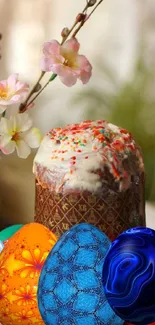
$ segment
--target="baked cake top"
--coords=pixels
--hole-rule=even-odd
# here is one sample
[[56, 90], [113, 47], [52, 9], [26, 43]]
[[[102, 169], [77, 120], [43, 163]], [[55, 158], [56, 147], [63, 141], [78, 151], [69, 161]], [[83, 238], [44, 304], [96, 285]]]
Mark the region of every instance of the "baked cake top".
[[144, 170], [143, 161], [139, 147], [136, 144], [130, 132], [127, 131], [103, 120], [93, 121], [88, 120], [77, 124], [68, 125], [63, 128], [54, 128], [50, 130], [44, 138], [34, 160], [34, 172], [38, 177], [38, 166], [51, 171], [51, 175], [57, 173], [63, 174], [63, 178], [55, 186], [55, 190], [59, 191], [60, 187], [64, 186], [68, 188], [75, 188], [83, 190], [87, 190], [93, 192], [98, 192], [103, 187], [104, 177], [104, 173], [108, 169], [110, 173], [119, 184], [119, 189], [123, 190], [128, 188], [130, 184], [132, 176]]

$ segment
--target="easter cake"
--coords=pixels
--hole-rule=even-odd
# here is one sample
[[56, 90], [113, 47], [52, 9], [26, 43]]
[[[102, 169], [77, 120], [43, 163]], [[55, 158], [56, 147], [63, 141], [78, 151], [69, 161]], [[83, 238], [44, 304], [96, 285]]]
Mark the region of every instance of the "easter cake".
[[34, 164], [33, 168], [36, 179], [36, 194], [35, 221], [43, 224], [49, 228], [59, 237], [67, 230], [74, 225], [78, 223], [85, 222], [95, 225], [107, 234], [108, 237], [113, 240], [124, 230], [137, 226], [145, 226], [144, 173], [144, 164], [140, 149], [129, 132], [112, 124], [102, 120], [96, 121], [85, 121], [78, 124], [69, 125], [63, 128], [54, 128], [49, 131], [44, 138], [34, 160]]

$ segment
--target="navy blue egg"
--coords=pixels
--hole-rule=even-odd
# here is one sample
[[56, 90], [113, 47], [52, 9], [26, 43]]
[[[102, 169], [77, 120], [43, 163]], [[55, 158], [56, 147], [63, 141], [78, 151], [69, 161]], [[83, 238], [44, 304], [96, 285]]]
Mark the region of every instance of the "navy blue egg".
[[131, 323], [138, 325], [144, 325], [149, 324], [155, 321], [155, 231], [151, 229], [143, 227], [135, 227], [137, 228], [130, 229], [122, 233], [112, 244], [104, 261], [103, 270], [103, 276], [102, 278], [105, 294], [109, 303], [118, 316]]
[[38, 304], [41, 315], [46, 325], [118, 325], [122, 325], [123, 321], [116, 315], [106, 300], [102, 284], [102, 271], [104, 258], [111, 244], [107, 236], [94, 226], [86, 224], [80, 224], [73, 227], [61, 237], [52, 250], [46, 260], [41, 273], [38, 288]]

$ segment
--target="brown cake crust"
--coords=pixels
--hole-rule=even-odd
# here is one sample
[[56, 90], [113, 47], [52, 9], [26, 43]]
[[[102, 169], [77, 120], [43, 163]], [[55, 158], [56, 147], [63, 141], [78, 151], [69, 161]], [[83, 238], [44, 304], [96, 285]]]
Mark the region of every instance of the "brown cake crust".
[[110, 189], [110, 181], [111, 175], [106, 175], [109, 176], [109, 182], [100, 195], [96, 195], [86, 192], [58, 193], [49, 189], [44, 187], [36, 181], [36, 193], [35, 216], [35, 221], [45, 225], [46, 226], [59, 237], [66, 231], [74, 225], [80, 223], [84, 222], [92, 224], [100, 228], [112, 241], [123, 231], [136, 226], [145, 226], [144, 179], [144, 174], [135, 176], [130, 186], [126, 191], [120, 192], [116, 189], [116, 191]]
[[118, 236], [121, 232], [135, 226], [145, 226], [144, 166], [140, 148], [136, 144], [131, 134], [127, 131], [112, 125], [104, 121], [86, 121], [79, 124], [73, 125], [63, 128], [52, 129], [47, 135], [34, 161], [34, 169], [36, 177], [36, 190], [35, 221], [43, 224], [52, 230], [58, 237], [75, 224], [85, 222], [96, 225], [109, 236], [112, 240]]

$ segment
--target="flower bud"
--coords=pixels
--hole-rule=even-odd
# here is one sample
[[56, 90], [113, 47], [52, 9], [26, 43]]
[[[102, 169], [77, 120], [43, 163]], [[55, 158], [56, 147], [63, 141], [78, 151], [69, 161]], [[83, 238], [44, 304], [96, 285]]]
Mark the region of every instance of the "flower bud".
[[95, 5], [97, 1], [98, 0], [88, 0], [87, 3], [89, 7], [91, 7]]
[[77, 23], [78, 22], [85, 21], [86, 15], [87, 14], [79, 13], [76, 18]]
[[70, 28], [67, 27], [63, 28], [63, 29], [61, 33], [61, 36], [64, 38], [68, 36], [69, 33], [69, 29]]
[[42, 87], [41, 84], [37, 84], [34, 90], [34, 92], [36, 92], [40, 91]]

